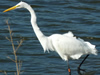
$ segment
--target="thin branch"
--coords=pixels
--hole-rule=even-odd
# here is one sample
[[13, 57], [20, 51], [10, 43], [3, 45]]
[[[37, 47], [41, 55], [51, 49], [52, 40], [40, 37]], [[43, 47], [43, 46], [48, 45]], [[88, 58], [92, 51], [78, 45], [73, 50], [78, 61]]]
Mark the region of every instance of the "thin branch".
[[14, 62], [16, 61], [11, 58], [12, 57], [7, 56], [7, 58], [13, 61]]
[[11, 41], [7, 36], [6, 38], [7, 40], [11, 42]]
[[12, 35], [13, 36], [12, 30], [11, 30], [7, 19], [6, 22], [7, 23], [10, 36], [10, 38], [6, 37], [6, 39], [10, 41], [12, 45], [13, 51], [13, 53], [15, 57], [15, 59], [13, 59], [8, 56], [8, 58], [14, 62], [15, 62], [16, 66], [17, 73], [16, 71], [15, 75], [19, 75], [20, 74], [20, 70], [22, 65], [22, 62], [20, 61], [18, 62], [17, 54], [16, 53], [19, 48], [22, 44], [24, 40], [22, 38], [18, 44], [17, 48], [15, 48], [14, 42], [13, 39]]
[[17, 45], [16, 51], [17, 53], [17, 51], [22, 44], [24, 40], [25, 39], [21, 39], [19, 43], [18, 41], [18, 47]]

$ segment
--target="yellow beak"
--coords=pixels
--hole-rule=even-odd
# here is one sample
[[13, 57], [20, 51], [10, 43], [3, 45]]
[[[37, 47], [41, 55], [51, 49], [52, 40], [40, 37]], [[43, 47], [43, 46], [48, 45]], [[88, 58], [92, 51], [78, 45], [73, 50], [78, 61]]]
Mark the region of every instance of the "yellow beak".
[[19, 5], [15, 5], [17, 6], [14, 6], [3, 11], [3, 12], [7, 12], [11, 10], [16, 9], [16, 7], [20, 6]]

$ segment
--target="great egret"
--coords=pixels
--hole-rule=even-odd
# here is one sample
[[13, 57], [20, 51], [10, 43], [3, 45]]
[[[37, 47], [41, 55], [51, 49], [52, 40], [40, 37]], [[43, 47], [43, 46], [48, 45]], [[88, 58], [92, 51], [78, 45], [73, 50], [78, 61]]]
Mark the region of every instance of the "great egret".
[[[95, 47], [95, 45], [93, 45], [90, 43], [79, 38], [76, 38], [73, 34], [73, 33], [69, 31], [68, 33], [62, 34], [54, 34], [50, 36], [45, 36], [40, 30], [36, 22], [36, 16], [34, 11], [30, 5], [26, 3], [21, 1], [22, 2], [20, 2], [16, 5], [2, 12], [6, 12], [14, 9], [21, 8], [25, 8], [30, 12], [31, 16], [31, 23], [34, 31], [44, 50], [44, 52], [47, 51], [51, 50], [52, 51], [56, 51], [60, 56], [63, 60], [67, 61], [67, 64], [68, 62], [69, 57], [70, 58], [75, 59], [79, 59], [82, 55], [86, 54], [87, 55], [83, 61], [81, 63], [78, 68], [79, 72], [80, 70], [80, 68], [82, 64], [89, 55], [90, 54], [92, 54], [97, 55], [97, 51]], [[70, 75], [71, 75], [71, 71], [69, 65], [68, 63], [68, 70], [69, 74]]]

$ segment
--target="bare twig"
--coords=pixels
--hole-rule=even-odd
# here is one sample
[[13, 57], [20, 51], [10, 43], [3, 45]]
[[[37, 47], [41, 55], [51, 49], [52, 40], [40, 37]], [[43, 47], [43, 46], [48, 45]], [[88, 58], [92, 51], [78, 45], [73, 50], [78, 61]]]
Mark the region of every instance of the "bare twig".
[[12, 57], [7, 56], [7, 58], [8, 58], [14, 62], [16, 61], [11, 58]]
[[[6, 37], [6, 39], [10, 41], [12, 45], [13, 51], [13, 53], [15, 57], [15, 59], [13, 59], [8, 56], [9, 59], [16, 63], [16, 67], [17, 73], [14, 74], [16, 75], [20, 75], [21, 65], [22, 67], [22, 63], [19, 59], [19, 63], [18, 61], [17, 54], [16, 53], [19, 48], [22, 44], [24, 40], [22, 38], [18, 44], [17, 48], [15, 48], [14, 42], [13, 39], [12, 35], [13, 37], [12, 30], [11, 31], [10, 26], [8, 22], [8, 20], [6, 20], [6, 24], [7, 23], [10, 36], [10, 38]], [[6, 75], [6, 72], [5, 73]]]
[[19, 43], [18, 41], [18, 47], [17, 45], [16, 51], [17, 53], [17, 51], [22, 44], [24, 40], [25, 39], [21, 39]]

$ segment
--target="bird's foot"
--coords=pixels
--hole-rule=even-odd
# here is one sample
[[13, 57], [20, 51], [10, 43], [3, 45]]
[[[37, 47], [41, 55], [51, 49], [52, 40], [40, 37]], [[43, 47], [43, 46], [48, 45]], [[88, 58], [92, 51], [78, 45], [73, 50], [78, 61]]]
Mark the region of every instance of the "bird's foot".
[[79, 71], [87, 72], [86, 71], [85, 69], [78, 68], [78, 72]]
[[79, 66], [77, 70], [79, 75], [82, 75], [81, 71], [85, 72], [87, 71], [83, 69], [82, 70]]

